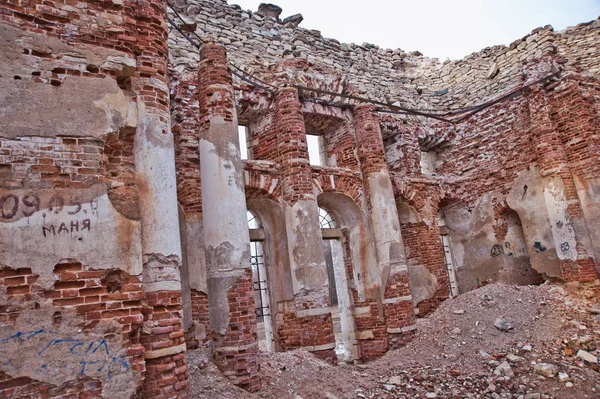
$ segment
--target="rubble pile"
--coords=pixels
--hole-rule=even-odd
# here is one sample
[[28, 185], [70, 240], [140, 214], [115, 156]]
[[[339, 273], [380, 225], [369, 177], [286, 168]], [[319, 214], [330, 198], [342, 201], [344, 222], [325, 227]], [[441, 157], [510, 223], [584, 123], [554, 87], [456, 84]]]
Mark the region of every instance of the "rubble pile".
[[406, 347], [389, 353], [377, 361], [364, 364], [332, 366], [319, 360], [304, 350], [262, 355], [263, 389], [252, 395], [231, 385], [209, 361], [207, 348], [188, 353], [192, 384], [191, 398], [241, 398], [253, 397], [302, 399], [315, 398], [454, 398], [567, 399], [600, 398], [599, 348], [600, 338], [600, 306], [597, 299], [581, 290], [576, 294], [570, 293], [568, 287], [548, 284], [522, 287], [495, 284], [486, 286], [445, 302], [431, 315], [418, 321], [419, 336]]

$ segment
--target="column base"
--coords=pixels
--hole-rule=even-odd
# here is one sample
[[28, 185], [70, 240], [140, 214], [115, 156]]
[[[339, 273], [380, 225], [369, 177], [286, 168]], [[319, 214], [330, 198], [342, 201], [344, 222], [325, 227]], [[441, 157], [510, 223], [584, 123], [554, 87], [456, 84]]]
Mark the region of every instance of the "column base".
[[229, 312], [227, 328], [223, 333], [212, 331], [213, 357], [216, 365], [232, 383], [250, 392], [258, 391], [261, 387], [258, 359], [258, 352], [257, 329], [255, 311], [254, 294], [252, 280], [252, 272], [250, 268], [244, 270], [244, 274], [236, 278], [227, 290], [228, 310], [221, 309]]
[[189, 398], [188, 389], [188, 375], [184, 352], [178, 354], [152, 359], [146, 359], [146, 370], [143, 388], [143, 397], [148, 398], [161, 398], [184, 399]]

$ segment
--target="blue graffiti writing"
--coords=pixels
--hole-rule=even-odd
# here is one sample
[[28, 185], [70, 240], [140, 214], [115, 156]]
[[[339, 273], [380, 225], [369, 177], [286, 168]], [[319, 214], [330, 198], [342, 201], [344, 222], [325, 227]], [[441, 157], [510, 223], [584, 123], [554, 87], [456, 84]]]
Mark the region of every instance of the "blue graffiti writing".
[[[111, 380], [114, 376], [129, 370], [130, 366], [126, 356], [119, 354], [112, 354], [108, 343], [105, 339], [85, 340], [66, 338], [61, 338], [59, 333], [42, 329], [30, 331], [20, 331], [8, 337], [0, 339], [0, 348], [9, 343], [25, 344], [29, 347], [33, 346], [41, 349], [36, 352], [40, 366], [34, 369], [34, 374], [55, 376], [73, 369], [73, 365], [77, 364], [81, 366], [79, 370], [80, 375], [96, 376], [101, 375]], [[11, 369], [18, 369], [13, 359], [2, 360], [0, 362], [0, 369], [6, 370]], [[36, 337], [38, 341], [31, 341]]]

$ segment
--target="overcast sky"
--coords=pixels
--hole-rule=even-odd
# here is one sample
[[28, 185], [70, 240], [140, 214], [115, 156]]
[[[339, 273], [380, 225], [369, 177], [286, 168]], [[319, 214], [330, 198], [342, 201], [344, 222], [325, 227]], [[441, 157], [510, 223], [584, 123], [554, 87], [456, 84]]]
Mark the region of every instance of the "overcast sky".
[[[299, 12], [304, 16], [301, 27], [320, 30], [325, 37], [335, 38], [343, 42], [361, 44], [366, 41], [387, 48], [400, 48], [406, 51], [417, 50], [429, 57], [458, 59], [492, 45], [507, 44], [526, 35], [534, 28], [550, 24], [557, 30], [596, 19], [600, 14], [600, 0], [390, 0], [275, 0], [271, 2], [283, 8], [281, 19]], [[227, 0], [231, 4], [237, 4], [246, 10], [256, 11], [260, 3], [270, 1], [250, 0]]]

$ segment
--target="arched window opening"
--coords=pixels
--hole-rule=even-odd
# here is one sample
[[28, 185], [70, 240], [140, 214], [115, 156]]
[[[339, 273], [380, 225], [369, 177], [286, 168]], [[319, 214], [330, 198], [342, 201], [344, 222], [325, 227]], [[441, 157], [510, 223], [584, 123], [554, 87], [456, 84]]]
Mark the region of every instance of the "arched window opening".
[[252, 278], [255, 301], [255, 312], [257, 319], [257, 332], [261, 349], [270, 352], [274, 351], [273, 342], [273, 329], [271, 323], [270, 302], [265, 261], [265, 256], [263, 248], [264, 234], [261, 224], [259, 220], [253, 212], [247, 210], [247, 219], [250, 236], [250, 258], [252, 273]]
[[327, 269], [327, 274], [329, 290], [329, 302], [331, 306], [332, 320], [336, 344], [335, 351], [339, 361], [348, 361], [354, 358], [352, 352], [352, 344], [344, 335], [351, 335], [347, 323], [351, 317], [348, 313], [349, 311], [349, 300], [347, 286], [346, 288], [347, 281], [344, 259], [344, 252], [341, 231], [333, 216], [325, 208], [318, 207], [319, 224], [322, 232], [324, 256]]
[[248, 228], [251, 229], [259, 229], [260, 227], [259, 221], [258, 220], [254, 214], [250, 211], [247, 211], [247, 216]]
[[319, 221], [321, 229], [332, 229], [337, 227], [335, 221], [328, 211], [322, 208], [319, 208]]

